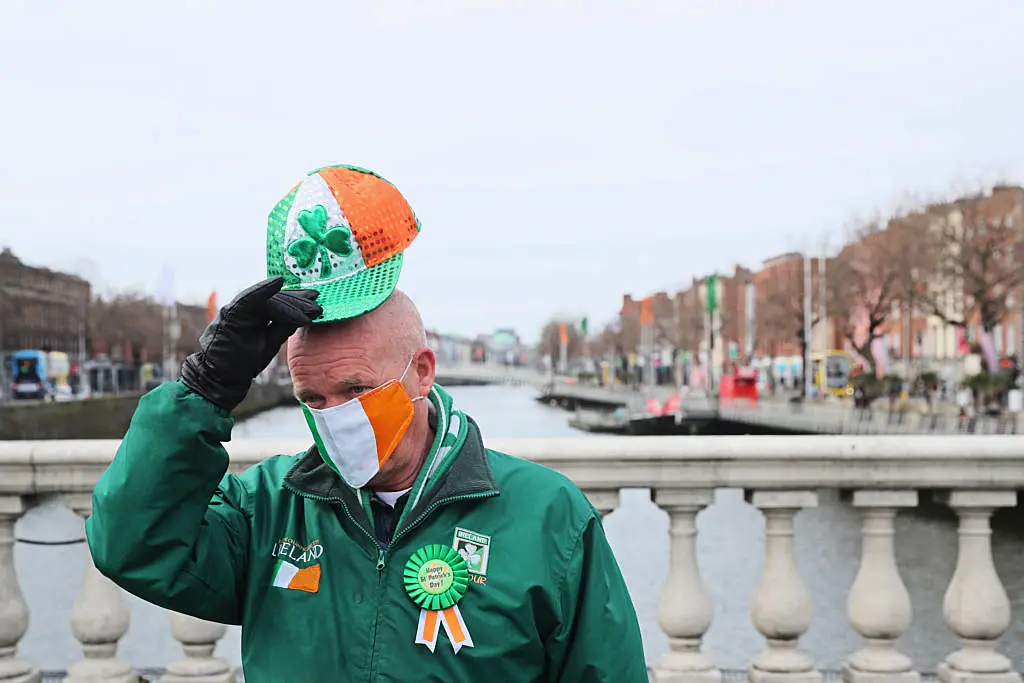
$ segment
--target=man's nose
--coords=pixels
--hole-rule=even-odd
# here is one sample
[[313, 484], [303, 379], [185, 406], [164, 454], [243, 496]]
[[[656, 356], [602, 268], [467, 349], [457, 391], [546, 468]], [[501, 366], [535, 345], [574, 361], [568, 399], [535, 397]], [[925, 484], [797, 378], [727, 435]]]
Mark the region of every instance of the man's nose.
[[325, 397], [324, 408], [322, 409], [329, 409], [353, 400], [348, 397], [340, 395], [330, 396]]

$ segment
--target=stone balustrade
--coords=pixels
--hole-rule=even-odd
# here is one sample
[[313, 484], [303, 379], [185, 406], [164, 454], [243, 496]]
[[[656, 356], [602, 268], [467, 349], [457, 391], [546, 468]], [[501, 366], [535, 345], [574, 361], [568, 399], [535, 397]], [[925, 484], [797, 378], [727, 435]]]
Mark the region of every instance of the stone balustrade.
[[[765, 533], [761, 579], [751, 598], [751, 621], [764, 639], [764, 649], [749, 665], [752, 683], [818, 683], [823, 675], [800, 642], [812, 622], [812, 598], [794, 560], [794, 519], [803, 509], [816, 507], [821, 489], [843, 490], [863, 518], [860, 567], [849, 593], [845, 616], [862, 639], [862, 647], [849, 655], [842, 674], [848, 683], [915, 683], [921, 679], [915, 664], [895, 646], [911, 622], [913, 606], [895, 560], [895, 520], [900, 511], [918, 505], [921, 490], [936, 491], [959, 518], [957, 562], [946, 591], [943, 613], [947, 627], [960, 638], [960, 646], [941, 662], [916, 662], [920, 669], [936, 671], [942, 683], [1020, 683], [1020, 677], [996, 643], [1011, 623], [1010, 601], [993, 564], [990, 519], [996, 509], [1016, 505], [1016, 491], [1024, 487], [1024, 439], [1007, 436], [969, 436], [741, 437], [614, 437], [494, 440], [487, 445], [548, 465], [575, 480], [603, 516], [615, 511], [621, 488], [650, 489], [653, 502], [669, 516], [670, 561], [659, 604], [659, 621], [669, 640], [669, 651], [650, 664], [657, 683], [718, 683], [723, 674], [701, 644], [716, 612], [701, 574], [697, 553], [697, 516], [714, 501], [716, 488], [743, 489], [749, 504], [763, 514]], [[39, 682], [39, 670], [18, 657], [17, 648], [31, 618], [13, 567], [13, 524], [41, 496], [59, 494], [77, 515], [89, 515], [91, 489], [117, 449], [116, 441], [0, 442], [0, 683]], [[131, 626], [123, 594], [88, 562], [84, 582], [71, 615], [71, 627], [83, 655], [68, 671], [68, 681], [126, 683], [138, 677], [118, 655], [118, 643]], [[172, 614], [169, 631], [182, 646], [182, 658], [168, 665], [165, 682], [225, 683], [234, 679], [230, 665], [212, 654], [226, 627]], [[233, 470], [239, 471], [271, 454], [304, 450], [304, 442], [229, 442]]]
[[855, 409], [849, 402], [811, 401], [804, 403], [792, 403], [788, 401], [768, 399], [759, 401], [756, 406], [723, 404], [718, 407], [718, 414], [723, 420], [809, 434], [862, 435], [934, 435], [947, 434], [1004, 435], [1024, 433], [1024, 413], [1008, 412], [1000, 416], [975, 415], [961, 418], [946, 404], [937, 407], [935, 413], [918, 409], [890, 410], [885, 402], [879, 402], [871, 409]]

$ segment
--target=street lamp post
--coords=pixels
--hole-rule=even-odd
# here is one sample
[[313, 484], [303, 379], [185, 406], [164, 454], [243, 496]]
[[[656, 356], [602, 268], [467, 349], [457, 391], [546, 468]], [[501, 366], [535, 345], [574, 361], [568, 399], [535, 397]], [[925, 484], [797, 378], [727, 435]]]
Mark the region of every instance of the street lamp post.
[[804, 387], [804, 398], [810, 398], [813, 390], [812, 363], [811, 351], [812, 347], [812, 302], [811, 297], [812, 283], [811, 270], [812, 266], [809, 252], [804, 253], [804, 267], [803, 271], [804, 279], [804, 355], [803, 363]]
[[819, 278], [819, 304], [818, 323], [822, 332], [822, 347], [821, 351], [824, 355], [828, 353], [831, 345], [828, 339], [827, 320], [827, 300], [826, 275], [827, 243], [823, 241], [822, 249], [819, 259], [819, 266], [818, 270]]

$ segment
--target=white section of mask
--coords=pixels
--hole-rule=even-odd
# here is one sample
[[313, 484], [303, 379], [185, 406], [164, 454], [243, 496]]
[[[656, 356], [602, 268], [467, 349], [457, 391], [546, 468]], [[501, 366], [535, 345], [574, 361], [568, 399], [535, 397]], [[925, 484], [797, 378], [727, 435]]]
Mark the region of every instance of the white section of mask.
[[312, 418], [319, 440], [323, 445], [326, 452], [321, 454], [350, 486], [357, 489], [361, 488], [379, 472], [380, 467], [374, 430], [357, 398], [327, 409], [319, 410], [303, 406]]

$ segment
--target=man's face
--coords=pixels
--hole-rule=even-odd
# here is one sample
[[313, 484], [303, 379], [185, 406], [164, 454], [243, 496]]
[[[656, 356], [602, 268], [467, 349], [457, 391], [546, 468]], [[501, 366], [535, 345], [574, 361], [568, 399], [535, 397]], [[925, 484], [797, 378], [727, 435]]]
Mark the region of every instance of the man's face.
[[[366, 335], [348, 334], [344, 331], [302, 331], [289, 340], [288, 361], [296, 397], [313, 409], [327, 409], [349, 401], [389, 381], [400, 377], [409, 358], [403, 359], [385, 344], [373, 343]], [[405, 387], [413, 398], [421, 393], [416, 390], [415, 375], [411, 367], [405, 378]]]
[[[382, 343], [379, 337], [359, 330], [326, 328], [319, 330], [304, 330], [291, 337], [288, 346], [288, 362], [296, 397], [312, 409], [327, 409], [352, 400], [391, 380], [400, 379], [411, 359], [408, 351], [402, 353], [394, 344]], [[426, 396], [434, 380], [434, 357], [429, 348], [420, 348], [411, 355], [412, 362], [402, 382], [410, 397]], [[375, 479], [382, 477], [405, 464], [415, 448], [405, 437]], [[425, 401], [416, 401], [414, 422], [426, 423], [428, 409]]]

